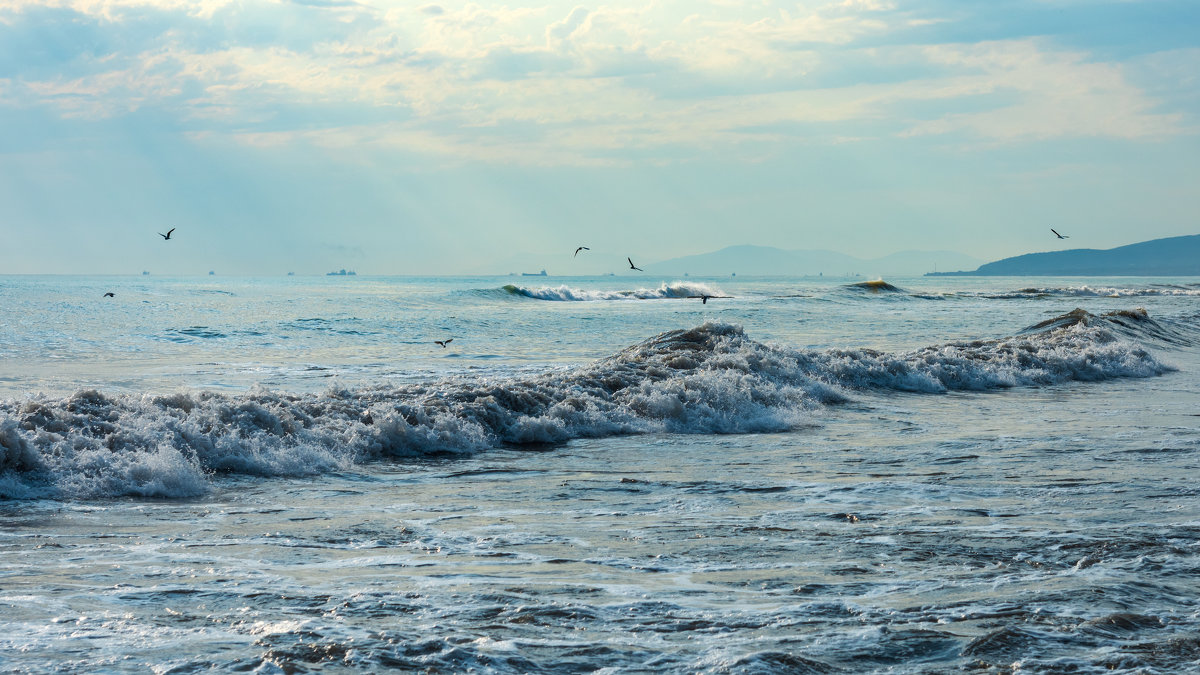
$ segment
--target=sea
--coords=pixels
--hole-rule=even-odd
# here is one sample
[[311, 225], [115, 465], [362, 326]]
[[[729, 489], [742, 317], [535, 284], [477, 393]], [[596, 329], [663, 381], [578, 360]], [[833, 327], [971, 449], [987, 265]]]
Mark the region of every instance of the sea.
[[862, 278], [658, 277], [646, 274], [597, 277], [0, 277], [0, 673], [871, 673], [1200, 673], [1200, 278]]

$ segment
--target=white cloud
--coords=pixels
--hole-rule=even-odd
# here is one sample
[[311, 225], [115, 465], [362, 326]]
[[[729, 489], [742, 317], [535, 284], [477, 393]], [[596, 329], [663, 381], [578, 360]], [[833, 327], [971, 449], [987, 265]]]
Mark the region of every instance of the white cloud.
[[[671, 20], [663, 19], [671, 4], [525, 7], [383, 4], [334, 7], [335, 16], [356, 21], [351, 27], [322, 26], [312, 14], [326, 9], [276, 4], [287, 20], [307, 23], [315, 37], [301, 45], [239, 43], [210, 17], [230, 3], [220, 0], [51, 0], [41, 3], [0, 0], [0, 15], [38, 5], [62, 7], [116, 21], [141, 8], [177, 12], [182, 26], [216, 31], [202, 46], [189, 43], [173, 31], [143, 38], [145, 50], [88, 62], [99, 74], [15, 79], [2, 100], [23, 99], [58, 109], [63, 116], [115, 116], [146, 107], [161, 107], [192, 127], [193, 138], [210, 138], [223, 127], [250, 144], [292, 141], [339, 149], [380, 143], [453, 159], [552, 164], [620, 161], [621, 153], [679, 155], [720, 147], [760, 154], [763, 143], [839, 142], [882, 134], [916, 136], [963, 133], [998, 141], [1072, 136], [1157, 137], [1180, 132], [1181, 115], [1156, 112], [1156, 102], [1131, 83], [1120, 65], [1091, 62], [1085, 52], [1059, 50], [1047, 41], [1026, 40], [928, 46], [852, 47], [865, 36], [882, 35], [925, 18], [894, 14], [891, 2], [844, 0], [807, 9], [689, 4]], [[806, 78], [850, 56], [878, 65], [902, 64], [928, 72], [881, 83], [848, 79], [815, 87]], [[334, 116], [301, 132], [273, 122], [313, 106], [358, 108], [392, 120], [366, 123]], [[912, 101], [945, 106], [947, 113], [914, 121], [894, 112]], [[957, 102], [981, 96], [1004, 96], [1007, 101], [967, 113]], [[850, 126], [864, 121], [876, 126], [869, 134]]]
[[173, 12], [180, 12], [197, 18], [211, 18], [216, 11], [229, 5], [234, 4], [235, 0], [0, 0], [0, 12], [19, 12], [36, 8], [48, 8], [69, 9], [83, 15], [99, 17], [111, 21], [120, 19], [123, 14], [129, 10], [152, 9]]
[[561, 21], [552, 22], [546, 29], [547, 44], [553, 48], [569, 38], [581, 26], [588, 16], [588, 9], [581, 7], [576, 7]]
[[966, 131], [985, 138], [1001, 140], [1077, 137], [1139, 138], [1168, 136], [1180, 131], [1181, 115], [1156, 112], [1157, 102], [1130, 83], [1120, 65], [1088, 62], [1084, 53], [1046, 50], [1035, 40], [929, 47], [926, 52], [932, 62], [977, 69], [978, 75], [958, 77], [948, 82], [947, 96], [994, 93], [1008, 93], [1016, 98], [1013, 104], [992, 110], [951, 115], [913, 126], [908, 134], [919, 135]]

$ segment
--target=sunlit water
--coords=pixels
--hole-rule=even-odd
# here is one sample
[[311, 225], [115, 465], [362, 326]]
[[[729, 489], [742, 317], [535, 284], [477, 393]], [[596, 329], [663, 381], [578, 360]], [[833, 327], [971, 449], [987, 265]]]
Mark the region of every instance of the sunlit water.
[[897, 289], [851, 286], [855, 280], [556, 278], [379, 279], [373, 278], [203, 279], [7, 277], [0, 287], [0, 672], [364, 671], [830, 673], [848, 672], [1185, 672], [1200, 669], [1200, 292], [1195, 279], [894, 279]]

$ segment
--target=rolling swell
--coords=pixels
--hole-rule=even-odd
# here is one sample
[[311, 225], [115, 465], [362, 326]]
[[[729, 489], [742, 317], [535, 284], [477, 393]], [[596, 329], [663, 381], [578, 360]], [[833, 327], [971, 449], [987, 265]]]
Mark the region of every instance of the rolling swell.
[[902, 289], [881, 279], [872, 280], [853, 283], [846, 285], [845, 288], [860, 291], [864, 291], [874, 293], [905, 293], [904, 289]]
[[1012, 299], [1036, 297], [1069, 297], [1090, 298], [1094, 297], [1113, 298], [1165, 296], [1200, 296], [1200, 284], [1153, 284], [1145, 287], [1094, 287], [1085, 285], [1074, 287], [1028, 287], [1019, 289], [1010, 293], [986, 295], [985, 297], [996, 299]]
[[903, 288], [896, 286], [881, 279], [877, 279], [847, 284], [841, 287], [841, 290], [863, 296], [888, 296], [902, 298], [910, 298], [928, 300], [944, 300], [947, 296], [941, 293], [929, 294], [911, 292]]
[[1081, 308], [1077, 308], [1068, 313], [1033, 325], [1023, 330], [1024, 335], [1059, 328], [1066, 328], [1074, 326], [1098, 326], [1124, 338], [1141, 342], [1149, 342], [1170, 345], [1196, 345], [1197, 341], [1193, 330], [1163, 324], [1150, 317], [1144, 308], [1112, 311], [1099, 315], [1095, 315]]
[[525, 287], [511, 284], [503, 286], [501, 290], [509, 295], [547, 301], [596, 301], [674, 299], [686, 298], [706, 295], [712, 297], [725, 295], [720, 289], [701, 283], [676, 281], [662, 284], [657, 288], [643, 288], [628, 290], [591, 290], [575, 288], [564, 285], [556, 287]]
[[897, 391], [934, 393], [1152, 376], [1171, 370], [1128, 337], [1148, 334], [1110, 320], [1072, 318], [1074, 313], [1022, 335], [999, 340], [940, 344], [896, 355], [865, 349], [806, 350], [762, 344], [746, 336], [738, 325], [708, 322], [694, 328], [665, 332], [592, 364], [569, 371], [490, 381], [455, 378], [425, 384], [329, 391], [313, 396], [258, 390], [235, 396], [204, 392], [182, 392], [167, 396], [112, 395], [85, 389], [66, 399], [42, 397], [0, 402], [0, 498], [190, 497], [205, 493], [214, 474], [297, 476], [344, 470], [369, 459], [473, 452], [503, 445], [561, 443], [572, 439], [655, 432], [704, 434], [782, 431], [811, 424], [819, 407], [847, 400], [856, 392]]

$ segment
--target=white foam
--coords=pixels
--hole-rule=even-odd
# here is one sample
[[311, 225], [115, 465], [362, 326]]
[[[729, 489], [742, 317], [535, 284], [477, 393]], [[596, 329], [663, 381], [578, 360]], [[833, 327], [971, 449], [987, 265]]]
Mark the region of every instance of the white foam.
[[1044, 331], [1001, 340], [943, 344], [894, 355], [862, 349], [807, 350], [761, 344], [747, 337], [739, 326], [709, 322], [691, 329], [666, 332], [588, 366], [492, 381], [460, 377], [429, 384], [328, 391], [322, 394], [296, 395], [260, 390], [236, 396], [185, 392], [158, 397], [104, 394], [87, 389], [65, 399], [42, 397], [0, 403], [0, 496], [21, 499], [33, 497], [87, 498], [126, 495], [146, 497], [192, 497], [207, 491], [211, 474], [226, 473], [265, 476], [301, 476], [341, 470], [370, 458], [474, 452], [505, 444], [560, 443], [571, 439], [651, 432], [703, 434], [783, 431], [812, 423], [814, 409], [848, 399], [855, 390], [941, 393], [952, 390], [980, 390], [1157, 375], [1170, 370], [1144, 348], [1112, 332], [1117, 326], [1129, 332], [1154, 323], [1136, 312], [1119, 315], [1135, 324], [1118, 326], [1104, 317], [1073, 313], [1048, 323]]
[[1040, 295], [1045, 295], [1075, 297], [1108, 297], [1112, 298], [1125, 297], [1164, 296], [1200, 296], [1200, 288], [1167, 285], [1137, 288], [1081, 285], [1073, 287], [1024, 288], [1015, 292], [1016, 294], [1033, 296]]
[[629, 290], [593, 290], [574, 288], [564, 285], [556, 287], [538, 287], [534, 288], [510, 285], [503, 288], [510, 293], [539, 300], [556, 301], [598, 301], [631, 300], [675, 299], [702, 296], [722, 296], [726, 294], [718, 288], [702, 283], [679, 281], [664, 283], [657, 288], [641, 288]]

